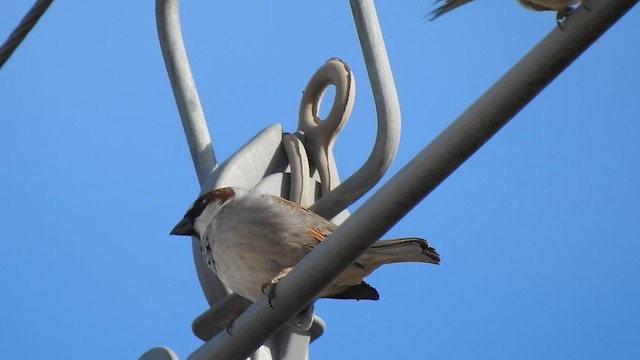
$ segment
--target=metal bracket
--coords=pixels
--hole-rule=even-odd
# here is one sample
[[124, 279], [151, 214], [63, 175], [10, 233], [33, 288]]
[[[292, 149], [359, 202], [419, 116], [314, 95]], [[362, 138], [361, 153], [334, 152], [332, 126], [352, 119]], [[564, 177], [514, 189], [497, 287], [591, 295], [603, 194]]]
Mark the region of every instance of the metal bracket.
[[[301, 101], [298, 131], [294, 134], [283, 134], [280, 125], [276, 124], [267, 127], [221, 165], [217, 166], [205, 120], [182, 40], [178, 11], [178, 0], [156, 0], [156, 12], [159, 38], [168, 73], [202, 191], [225, 186], [240, 186], [287, 197], [339, 223], [349, 216], [345, 209], [375, 185], [388, 169], [395, 155], [399, 141], [400, 115], [398, 100], [376, 13], [371, 0], [351, 0], [352, 9], [371, 83], [378, 116], [378, 132], [373, 150], [365, 165], [340, 185], [332, 150], [337, 134], [345, 123], [351, 111], [355, 94], [355, 82], [347, 64], [337, 59], [331, 59], [312, 77]], [[232, 308], [250, 306], [248, 300], [231, 294], [206, 266], [200, 254], [198, 242], [193, 241], [193, 250], [197, 273], [206, 298], [212, 308], [197, 318], [193, 325], [194, 333], [202, 339], [208, 339], [222, 329], [224, 316]], [[302, 338], [291, 330], [285, 330], [267, 341], [266, 346], [253, 355], [252, 359], [305, 359], [307, 342], [322, 333], [324, 326], [320, 318], [316, 317], [311, 332]], [[318, 118], [318, 105], [326, 88], [331, 85], [336, 86], [336, 95], [332, 109], [325, 120]]]

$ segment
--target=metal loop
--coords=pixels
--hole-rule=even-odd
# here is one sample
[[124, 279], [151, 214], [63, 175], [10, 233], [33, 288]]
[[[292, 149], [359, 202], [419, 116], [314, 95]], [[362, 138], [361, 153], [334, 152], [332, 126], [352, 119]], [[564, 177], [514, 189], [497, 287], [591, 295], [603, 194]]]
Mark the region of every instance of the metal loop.
[[[306, 136], [306, 145], [310, 159], [321, 180], [322, 195], [331, 191], [339, 182], [337, 171], [332, 151], [337, 135], [345, 124], [352, 110], [355, 96], [355, 83], [348, 65], [342, 60], [335, 58], [331, 58], [319, 69], [314, 74], [305, 88], [300, 104], [298, 130]], [[321, 101], [326, 89], [330, 85], [335, 85], [335, 97], [330, 112], [325, 119], [320, 119], [318, 112]]]
[[[337, 58], [331, 58], [312, 76], [303, 93], [301, 101], [299, 116], [299, 130], [307, 134], [318, 133], [328, 136], [334, 136], [341, 130], [349, 116], [353, 107], [353, 102], [355, 95], [355, 85], [353, 82], [353, 76], [347, 63]], [[334, 85], [336, 90], [334, 100], [330, 111], [325, 120], [318, 116], [319, 108], [322, 98], [326, 89], [329, 85]]]

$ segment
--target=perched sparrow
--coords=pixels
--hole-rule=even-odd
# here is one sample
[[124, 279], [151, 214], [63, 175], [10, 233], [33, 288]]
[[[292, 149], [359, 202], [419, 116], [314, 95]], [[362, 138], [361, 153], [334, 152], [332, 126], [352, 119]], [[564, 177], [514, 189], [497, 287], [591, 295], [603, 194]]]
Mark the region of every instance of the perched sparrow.
[[[256, 300], [271, 289], [307, 254], [336, 229], [336, 225], [297, 204], [276, 196], [260, 194], [247, 189], [227, 187], [211, 191], [198, 198], [171, 232], [174, 235], [190, 235], [199, 238], [202, 253], [210, 269], [216, 273], [224, 285], [234, 292], [252, 301]], [[440, 256], [425, 240], [417, 238], [407, 238], [392, 240], [378, 241], [332, 283], [319, 297], [350, 299], [366, 299], [377, 300], [379, 296], [376, 290], [364, 282], [363, 278], [383, 264], [401, 262], [419, 262], [439, 264]]]
[[[557, 11], [557, 19], [558, 23], [572, 11], [572, 5], [582, 4], [584, 7], [587, 0], [517, 0], [520, 4], [526, 8], [537, 11], [544, 11], [546, 10]], [[430, 13], [430, 21], [464, 4], [471, 2], [473, 0], [436, 0], [436, 2], [443, 1], [445, 3]]]

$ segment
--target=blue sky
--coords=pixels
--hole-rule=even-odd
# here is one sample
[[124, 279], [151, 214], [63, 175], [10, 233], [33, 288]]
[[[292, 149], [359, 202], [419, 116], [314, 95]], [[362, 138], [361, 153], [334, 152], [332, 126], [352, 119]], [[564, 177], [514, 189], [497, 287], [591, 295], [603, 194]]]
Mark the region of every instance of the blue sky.
[[[382, 294], [380, 302], [320, 300], [316, 309], [327, 323], [326, 333], [311, 346], [311, 359], [437, 358], [442, 359], [639, 358], [640, 288], [636, 279], [640, 271], [640, 214], [639, 117], [640, 9], [633, 9], [509, 123], [506, 127], [388, 233], [388, 237], [423, 236], [442, 254], [442, 265], [407, 264], [384, 267], [367, 280]], [[0, 72], [0, 198], [3, 204], [0, 231], [0, 346], [7, 358], [133, 359], [157, 344], [173, 348], [183, 360], [201, 343], [190, 331], [192, 320], [207, 308], [194, 271], [190, 243], [167, 235], [199, 190], [158, 44], [153, 2], [55, 2]], [[355, 108], [334, 149], [340, 173], [344, 179], [366, 160], [375, 136], [375, 112], [348, 2], [261, 1], [257, 2], [182, 2], [181, 14], [184, 37], [218, 160], [224, 160], [263, 127], [279, 121], [287, 131], [295, 131], [300, 94], [313, 72], [329, 57], [339, 57], [351, 64], [358, 86]], [[386, 178], [396, 172], [555, 26], [554, 14], [525, 11], [514, 1], [478, 0], [430, 23], [423, 17], [433, 8], [428, 0], [378, 1], [378, 10], [402, 106], [403, 132], [397, 157]], [[32, 5], [31, 1], [0, 2], [0, 34], [4, 39]]]

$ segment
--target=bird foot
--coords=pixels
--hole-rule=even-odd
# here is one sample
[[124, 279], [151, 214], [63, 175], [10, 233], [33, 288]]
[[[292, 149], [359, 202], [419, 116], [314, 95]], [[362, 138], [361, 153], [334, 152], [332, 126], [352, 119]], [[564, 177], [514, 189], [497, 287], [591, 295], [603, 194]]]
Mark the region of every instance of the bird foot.
[[[575, 9], [571, 7], [567, 7], [563, 9], [562, 9], [557, 12], [556, 20], [558, 28], [563, 31], [563, 25], [562, 25], [565, 20]], [[588, 0], [581, 0], [580, 2], [582, 7], [587, 11], [591, 11], [591, 9], [588, 4]]]
[[271, 282], [263, 284], [261, 290], [263, 294], [267, 295], [268, 301], [269, 304], [271, 308], [274, 308], [272, 304], [272, 300], [275, 296], [275, 293], [276, 283], [273, 283], [273, 279]]
[[556, 21], [557, 25], [560, 30], [563, 30], [563, 23], [569, 15], [573, 10], [573, 8], [572, 7], [568, 7], [558, 11], [556, 17]]
[[284, 269], [277, 275], [267, 283], [263, 284], [261, 290], [263, 294], [267, 295], [269, 304], [272, 309], [273, 307], [272, 301], [275, 297], [276, 286], [280, 280], [286, 276], [292, 268], [290, 267]]
[[240, 315], [244, 312], [245, 308], [240, 306], [237, 306], [231, 315], [225, 322], [225, 329], [228, 334], [228, 335], [232, 336], [232, 332], [231, 329], [234, 323]]

